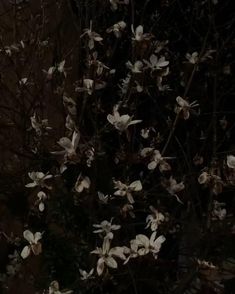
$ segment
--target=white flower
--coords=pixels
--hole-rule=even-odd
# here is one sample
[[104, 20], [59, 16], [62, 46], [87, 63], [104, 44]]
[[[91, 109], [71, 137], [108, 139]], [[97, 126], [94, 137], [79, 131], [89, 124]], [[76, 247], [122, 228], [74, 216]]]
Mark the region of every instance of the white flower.
[[191, 103], [188, 102], [181, 97], [179, 95], [176, 99], [176, 100], [178, 104], [178, 106], [176, 106], [175, 111], [177, 113], [181, 112], [183, 113], [183, 117], [186, 121], [189, 118], [190, 114], [190, 109], [198, 106], [199, 104], [196, 103], [196, 101], [194, 101]]
[[114, 11], [118, 9], [118, 4], [122, 4], [127, 5], [129, 4], [129, 0], [125, 0], [121, 2], [120, 0], [109, 0], [111, 5], [111, 9]]
[[34, 115], [30, 117], [31, 123], [32, 128], [33, 128], [38, 136], [41, 136], [43, 133], [43, 131], [51, 130], [52, 129], [48, 124], [48, 120], [46, 119], [41, 120], [41, 121], [36, 117], [36, 113], [34, 113]]
[[136, 61], [133, 65], [129, 60], [126, 64], [127, 68], [131, 70], [133, 74], [134, 73], [141, 73], [143, 68], [143, 64], [142, 61]]
[[213, 193], [213, 194], [217, 195], [222, 192], [223, 186], [223, 182], [220, 176], [217, 175], [213, 173], [213, 170], [212, 170], [208, 172], [206, 171], [203, 172], [199, 175], [198, 180], [199, 184], [203, 184], [210, 187]]
[[133, 120], [131, 119], [133, 118], [126, 114], [127, 115], [120, 115], [117, 109], [117, 106], [114, 106], [113, 111], [113, 115], [109, 114], [108, 113], [107, 119], [117, 130], [121, 131], [121, 132], [125, 130], [131, 125], [136, 124], [142, 122], [142, 120]]
[[179, 183], [171, 176], [169, 179], [163, 179], [162, 182], [163, 187], [168, 191], [168, 193], [176, 197], [177, 201], [182, 204], [184, 203], [179, 199], [179, 198], [176, 193], [177, 193], [185, 189], [185, 185], [184, 185], [183, 181]]
[[65, 158], [67, 158], [68, 156], [69, 159], [75, 156], [76, 156], [76, 149], [77, 149], [80, 138], [80, 133], [75, 131], [74, 131], [72, 136], [72, 140], [68, 139], [70, 138], [65, 137], [59, 138], [61, 139], [57, 142], [64, 150], [65, 151], [53, 152], [53, 154], [64, 154]]
[[42, 243], [38, 242], [42, 237], [42, 233], [38, 232], [37, 231], [34, 235], [31, 231], [27, 230], [25, 230], [23, 233], [24, 238], [29, 242], [29, 245], [25, 246], [22, 251], [21, 253], [21, 257], [24, 259], [28, 257], [31, 252], [31, 251], [36, 255], [40, 254], [41, 252], [41, 244]]
[[128, 213], [132, 218], [135, 218], [135, 213], [133, 212], [134, 208], [133, 205], [132, 205], [128, 203], [126, 203], [120, 210], [120, 211], [124, 218], [128, 217], [127, 216]]
[[129, 73], [126, 78], [121, 80], [121, 85], [119, 85], [120, 90], [121, 88], [121, 93], [124, 94], [126, 94], [128, 90], [130, 82], [131, 76]]
[[159, 150], [154, 150], [156, 149], [149, 147], [147, 147], [142, 149], [140, 154], [141, 154], [142, 157], [146, 157], [150, 156], [150, 162], [148, 165], [148, 169], [150, 170], [154, 170], [158, 165], [159, 167], [159, 169], [161, 172], [171, 170], [171, 168], [169, 164], [164, 160], [169, 158], [167, 157], [162, 157], [162, 156]]
[[149, 137], [150, 129], [151, 128], [144, 128], [146, 129], [141, 129], [140, 135], [145, 139], [147, 139]]
[[76, 90], [78, 92], [86, 92], [89, 94], [87, 95], [92, 95], [94, 87], [94, 80], [86, 78], [84, 78], [83, 81], [83, 87], [76, 87], [75, 91]]
[[136, 240], [135, 239], [130, 241], [130, 248], [125, 246], [123, 247], [124, 249], [124, 254], [125, 254], [129, 255], [125, 261], [124, 264], [126, 264], [131, 258], [135, 258], [138, 257], [138, 244]]
[[39, 191], [37, 195], [38, 199], [38, 203], [39, 201], [38, 206], [40, 212], [44, 211], [45, 207], [44, 201], [48, 198], [47, 197], [46, 193], [43, 192], [43, 191], [40, 191], [40, 193]]
[[186, 56], [186, 59], [190, 62], [188, 63], [195, 64], [197, 63], [199, 59], [198, 52], [193, 52], [192, 54], [188, 53], [187, 52], [185, 58]]
[[121, 37], [121, 33], [126, 27], [126, 23], [123, 21], [119, 21], [119, 22], [115, 24], [106, 30], [107, 33], [109, 33], [113, 32], [116, 37], [116, 38], [120, 38]]
[[152, 211], [152, 214], [148, 215], [146, 219], [147, 226], [145, 227], [148, 228], [150, 227], [152, 231], [156, 231], [157, 230], [159, 225], [163, 222], [164, 222], [165, 218], [163, 214], [157, 211], [159, 210], [156, 209], [152, 206], [150, 206], [150, 210]]
[[221, 220], [225, 219], [227, 212], [225, 208], [224, 209], [225, 203], [221, 203], [215, 200], [214, 199], [213, 206], [212, 215], [220, 220]]
[[59, 283], [57, 281], [53, 281], [50, 283], [49, 292], [48, 294], [70, 294], [74, 292], [71, 290], [60, 290]]
[[227, 166], [232, 169], [235, 169], [235, 156], [231, 155], [228, 155], [227, 158]]
[[122, 196], [122, 197], [126, 196], [130, 204], [132, 204], [135, 202], [132, 195], [132, 192], [137, 192], [142, 190], [142, 185], [140, 181], [138, 180], [133, 182], [129, 185], [127, 185], [125, 184], [120, 181], [114, 181], [115, 186], [113, 187], [118, 190], [114, 192], [114, 195], [118, 196]]
[[142, 25], [136, 26], [138, 27], [134, 30], [133, 24], [132, 26], [131, 24], [131, 28], [133, 35], [132, 40], [138, 42], [140, 42], [144, 40], [148, 40], [152, 37], [151, 36], [150, 34], [144, 34], [143, 31], [143, 27]]
[[154, 231], [151, 236], [150, 239], [146, 236], [142, 234], [137, 235], [136, 237], [136, 241], [139, 247], [141, 247], [142, 248], [138, 249], [138, 254], [141, 255], [145, 255], [151, 252], [156, 259], [158, 254], [161, 248], [163, 241], [164, 243], [166, 239], [163, 235], [159, 236], [156, 240], [156, 236], [157, 232], [155, 231]]
[[111, 196], [110, 195], [106, 195], [103, 193], [99, 191], [98, 192], [98, 197], [100, 201], [104, 204], [107, 204], [109, 199], [111, 199]]
[[150, 57], [150, 62], [146, 60], [144, 60], [145, 64], [147, 64], [148, 68], [150, 68], [152, 72], [153, 71], [161, 69], [165, 67], [169, 64], [169, 61], [166, 61], [164, 56], [163, 56], [159, 58], [155, 55], [153, 53]]
[[100, 43], [103, 39], [99, 34], [93, 31], [92, 30], [92, 21], [90, 21], [90, 28], [88, 29], [84, 29], [84, 33], [80, 36], [81, 38], [85, 35], [87, 35], [89, 37], [88, 46], [91, 51], [94, 47], [94, 45], [95, 41]]
[[100, 257], [99, 258], [97, 262], [97, 273], [99, 276], [103, 273], [105, 265], [106, 265], [111, 268], [116, 268], [119, 266], [114, 258], [115, 257], [117, 257], [123, 260], [127, 259], [126, 258], [124, 254], [124, 248], [122, 247], [115, 247], [110, 249], [110, 241], [108, 238], [104, 238], [102, 248], [98, 247], [90, 253], [95, 254], [96, 254]]
[[85, 176], [87, 177], [82, 177], [81, 174], [80, 174], [77, 179], [76, 184], [75, 182], [75, 187], [74, 187], [77, 192], [80, 193], [85, 189], [89, 189], [91, 184], [91, 182], [89, 178], [90, 177]]
[[25, 187], [30, 188], [36, 187], [37, 186], [41, 186], [39, 187], [43, 188], [51, 189], [53, 187], [48, 186], [45, 182], [45, 180], [52, 178], [54, 176], [45, 174], [42, 172], [36, 172], [32, 171], [34, 172], [29, 172], [28, 175], [33, 181], [33, 182], [26, 184]]
[[79, 269], [79, 271], [81, 275], [81, 280], [87, 280], [91, 278], [92, 278], [92, 276], [94, 271], [93, 267], [89, 272], [84, 271], [86, 270]]
[[92, 232], [95, 233], [105, 233], [105, 238], [112, 239], [113, 239], [113, 235], [112, 231], [120, 229], [121, 227], [120, 225], [116, 225], [112, 224], [112, 218], [110, 222], [106, 221], [108, 220], [104, 220], [99, 224], [93, 224], [93, 227], [97, 229]]
[[[90, 67], [92, 65], [96, 67], [96, 72], [98, 76], [101, 76], [104, 70], [104, 69], [109, 70], [111, 69], [102, 62], [97, 59], [98, 57], [98, 53], [96, 51], [92, 53], [92, 56], [89, 56], [89, 58], [88, 63]], [[93, 84], [92, 82], [92, 86], [93, 88]]]

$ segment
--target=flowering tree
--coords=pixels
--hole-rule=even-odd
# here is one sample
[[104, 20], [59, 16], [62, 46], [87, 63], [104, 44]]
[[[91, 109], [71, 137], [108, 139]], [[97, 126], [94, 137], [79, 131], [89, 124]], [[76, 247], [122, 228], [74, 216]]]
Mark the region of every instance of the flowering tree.
[[1, 68], [0, 85], [1, 97], [0, 102], [1, 200], [1, 220], [0, 239], [3, 250], [0, 254], [2, 264], [0, 276], [3, 293], [99, 293], [160, 293], [232, 293], [229, 287], [234, 288], [234, 208], [235, 164], [233, 108], [234, 82], [232, 53], [234, 45], [232, 29], [234, 17], [231, 13], [232, 1], [211, 0], [187, 1], [94, 0], [18, 1], [3, 0], [0, 6], [0, 46]]

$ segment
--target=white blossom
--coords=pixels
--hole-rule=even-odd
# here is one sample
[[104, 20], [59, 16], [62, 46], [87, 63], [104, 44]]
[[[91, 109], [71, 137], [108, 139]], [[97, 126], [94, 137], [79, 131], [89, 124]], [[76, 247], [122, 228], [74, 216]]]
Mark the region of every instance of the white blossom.
[[227, 212], [225, 207], [225, 203], [217, 202], [219, 201], [214, 200], [213, 203], [212, 215], [218, 219], [220, 220], [224, 220], [226, 216]]
[[68, 156], [69, 159], [76, 155], [76, 149], [77, 149], [80, 138], [80, 133], [75, 131], [74, 131], [72, 136], [72, 140], [68, 139], [70, 138], [64, 137], [60, 138], [60, 139], [57, 143], [64, 149], [63, 151], [55, 152], [52, 153], [56, 154], [64, 154], [65, 158], [67, 158]]
[[99, 34], [93, 31], [92, 30], [92, 21], [90, 21], [90, 28], [84, 29], [84, 33], [80, 36], [81, 38], [85, 35], [87, 35], [89, 39], [88, 44], [89, 49], [92, 50], [94, 47], [95, 42], [99, 42], [100, 43], [103, 39]]
[[228, 155], [227, 158], [227, 166], [232, 169], [235, 169], [235, 156], [231, 155]]
[[103, 233], [105, 234], [105, 238], [112, 239], [113, 239], [113, 235], [112, 231], [118, 230], [122, 227], [119, 225], [112, 224], [112, 218], [111, 221], [104, 220], [99, 224], [93, 224], [93, 227], [96, 228], [93, 232], [94, 233]]
[[87, 280], [91, 278], [92, 278], [93, 272], [94, 274], [94, 269], [93, 268], [88, 272], [84, 270], [80, 269], [79, 268], [79, 272], [81, 276], [81, 280]]
[[91, 182], [89, 178], [90, 177], [84, 176], [86, 177], [82, 177], [81, 173], [78, 177], [74, 187], [77, 192], [80, 193], [85, 189], [89, 189], [91, 184]]
[[141, 154], [142, 157], [150, 157], [150, 161], [148, 164], [148, 169], [150, 170], [154, 170], [158, 165], [161, 172], [171, 170], [171, 168], [169, 164], [164, 160], [169, 158], [167, 157], [162, 157], [160, 151], [150, 147], [147, 147], [142, 149], [140, 154]]
[[172, 176], [168, 179], [164, 179], [162, 180], [162, 184], [164, 187], [168, 192], [170, 194], [176, 197], [177, 201], [182, 204], [184, 203], [178, 198], [177, 193], [185, 189], [185, 185], [184, 185], [183, 181], [178, 183], [177, 182]]
[[176, 99], [176, 100], [178, 104], [178, 106], [176, 106], [175, 111], [177, 113], [182, 112], [183, 116], [183, 117], [186, 121], [189, 117], [190, 115], [190, 110], [193, 108], [198, 106], [199, 104], [196, 103], [196, 101], [194, 101], [191, 103], [188, 102], [181, 97], [179, 95]]
[[38, 207], [40, 212], [43, 212], [45, 208], [45, 206], [44, 202], [47, 198], [46, 192], [45, 194], [43, 191], [39, 191], [37, 194], [38, 200]]
[[141, 61], [136, 61], [133, 65], [129, 60], [126, 64], [127, 68], [131, 70], [133, 74], [134, 73], [141, 73], [143, 68], [143, 62]]
[[129, 185], [125, 184], [120, 181], [115, 181], [114, 179], [114, 187], [116, 190], [114, 193], [114, 195], [123, 197], [127, 197], [127, 199], [131, 205], [132, 204], [135, 202], [133, 197], [132, 194], [134, 192], [138, 192], [142, 190], [142, 186], [141, 181], [138, 180], [133, 182]]
[[128, 255], [127, 259], [125, 260], [124, 264], [128, 263], [129, 260], [133, 258], [135, 258], [139, 256], [138, 251], [138, 244], [136, 239], [134, 239], [130, 241], [130, 248], [125, 246], [123, 247], [124, 249], [124, 254]]
[[151, 37], [151, 35], [146, 33], [144, 35], [143, 30], [143, 26], [141, 25], [137, 26], [135, 30], [134, 29], [133, 25], [131, 25], [131, 29], [133, 34], [132, 40], [138, 42], [144, 41], [145, 40], [149, 40]]
[[164, 56], [163, 56], [159, 58], [155, 55], [153, 53], [150, 57], [150, 61], [144, 60], [144, 62], [147, 66], [147, 67], [151, 69], [151, 71], [160, 70], [165, 67], [169, 64], [169, 61], [166, 61]]
[[199, 56], [198, 52], [193, 52], [192, 54], [188, 53], [187, 52], [185, 56], [189, 63], [194, 64], [196, 64], [199, 60]]
[[29, 242], [29, 245], [25, 246], [22, 251], [21, 253], [21, 257], [24, 259], [25, 259], [30, 255], [31, 251], [35, 254], [33, 255], [37, 255], [41, 253], [41, 244], [39, 241], [42, 237], [42, 233], [38, 232], [37, 231], [34, 235], [31, 231], [27, 230], [25, 230], [23, 233], [24, 238]]
[[132, 120], [132, 116], [131, 118], [128, 114], [122, 115], [120, 115], [117, 109], [117, 106], [114, 106], [113, 111], [113, 115], [109, 114], [108, 113], [107, 119], [117, 130], [121, 131], [121, 132], [126, 130], [130, 125], [136, 124], [142, 122], [142, 120]]
[[31, 122], [31, 126], [35, 131], [38, 136], [41, 136], [42, 135], [44, 131], [50, 130], [53, 128], [49, 127], [48, 123], [48, 119], [44, 119], [40, 121], [37, 117], [35, 112], [34, 115], [30, 117]]
[[145, 227], [148, 228], [150, 227], [152, 231], [156, 231], [157, 230], [159, 225], [163, 222], [164, 222], [165, 218], [164, 215], [152, 206], [150, 206], [150, 210], [152, 211], [152, 214], [148, 215], [146, 219], [147, 226]]
[[119, 21], [119, 22], [115, 24], [106, 30], [107, 33], [109, 33], [113, 32], [116, 37], [116, 38], [120, 38], [121, 36], [122, 31], [126, 28], [126, 23], [123, 21]]
[[164, 243], [166, 239], [163, 235], [162, 235], [156, 238], [157, 231], [154, 231], [151, 236], [150, 239], [146, 236], [142, 234], [137, 235], [136, 238], [136, 242], [140, 248], [138, 249], [138, 253], [140, 256], [145, 255], [149, 253], [152, 253], [155, 258], [157, 258], [157, 256], [161, 248], [163, 242]]
[[44, 188], [50, 189], [53, 187], [48, 186], [45, 182], [45, 180], [49, 179], [53, 177], [52, 175], [45, 174], [42, 172], [36, 172], [32, 171], [34, 172], [29, 172], [28, 175], [33, 182], [26, 184], [25, 187], [29, 188], [33, 188], [37, 186], [41, 186], [39, 187]]
[[52, 281], [50, 284], [49, 289], [49, 293], [47, 294], [70, 294], [74, 292], [71, 290], [60, 290], [60, 289], [58, 281]]
[[117, 257], [123, 260], [127, 259], [126, 258], [124, 254], [124, 248], [122, 247], [116, 247], [110, 248], [110, 241], [108, 238], [104, 238], [102, 248], [98, 247], [90, 253], [95, 254], [96, 254], [100, 257], [99, 258], [97, 262], [97, 273], [99, 276], [103, 273], [105, 266], [112, 268], [116, 268], [119, 266], [114, 258], [115, 257]]

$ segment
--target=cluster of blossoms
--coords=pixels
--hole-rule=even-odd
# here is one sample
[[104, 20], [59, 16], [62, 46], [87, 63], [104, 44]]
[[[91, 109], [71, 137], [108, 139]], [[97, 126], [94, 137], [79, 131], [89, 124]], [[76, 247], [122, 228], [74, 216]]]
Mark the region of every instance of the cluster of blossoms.
[[[165, 147], [162, 152], [158, 143], [166, 138], [159, 132], [156, 136], [155, 126], [145, 125], [138, 134], [138, 140], [147, 145], [139, 145], [134, 160], [146, 167], [146, 179], [143, 170], [136, 175], [132, 174], [126, 178], [119, 176], [112, 177], [113, 195], [108, 195], [96, 190], [96, 180], [92, 180], [93, 164], [96, 165], [96, 156], [107, 154], [97, 142], [97, 137], [102, 136], [96, 120], [94, 124], [95, 136], [90, 141], [84, 135], [82, 125], [77, 118], [83, 115], [82, 111], [86, 112], [86, 101], [98, 108], [105, 118], [101, 129], [106, 134], [109, 130], [119, 139], [121, 148], [136, 148], [131, 143], [130, 136], [138, 127], [144, 125], [144, 119], [139, 119], [134, 110], [134, 103], [130, 102], [132, 93], [139, 95], [150, 93], [146, 76], [153, 80], [158, 92], [167, 92], [171, 88], [163, 82], [170, 73], [169, 63], [169, 55], [164, 49], [168, 41], [155, 41], [150, 43], [155, 37], [150, 33], [144, 33], [144, 28], [141, 24], [135, 28], [131, 26], [132, 36], [130, 40], [133, 48], [143, 50], [149, 46], [148, 55], [136, 54], [135, 59], [125, 60], [126, 77], [122, 78], [119, 85], [120, 90], [119, 101], [112, 102], [112, 113], [107, 112], [102, 108], [98, 91], [106, 88], [108, 79], [115, 75], [115, 71], [107, 61], [101, 61], [99, 51], [95, 48], [103, 46], [104, 38], [94, 30], [92, 21], [90, 21], [90, 27], [85, 29], [80, 37], [87, 43], [87, 65], [88, 70], [75, 85], [74, 91], [84, 103], [84, 107], [79, 114], [78, 100], [63, 95], [63, 103], [66, 114], [65, 128], [67, 133], [56, 142], [62, 148], [57, 151], [51, 151], [52, 155], [61, 155], [59, 173], [60, 178], [71, 165], [78, 171], [71, 191], [79, 196], [84, 194], [87, 198], [92, 196], [93, 188], [98, 195], [97, 199], [98, 205], [107, 208], [112, 200], [119, 202], [125, 201], [124, 205], [115, 210], [124, 218], [136, 218], [135, 206], [139, 199], [149, 206], [151, 212], [145, 219], [145, 229], [150, 229], [151, 235], [138, 234], [132, 239], [128, 241], [129, 246], [111, 246], [115, 236], [123, 226], [113, 223], [114, 216], [110, 221], [106, 219], [92, 225], [93, 232], [102, 242], [100, 246], [89, 253], [99, 256], [95, 267], [99, 277], [110, 269], [117, 269], [120, 259], [125, 266], [130, 260], [150, 254], [157, 259], [162, 246], [166, 239], [164, 235], [158, 232], [168, 220], [168, 214], [164, 213], [165, 207], [160, 205], [156, 208], [148, 203], [150, 199], [145, 191], [145, 182], [152, 183], [150, 177], [160, 174], [159, 179], [153, 179], [180, 203], [184, 204], [177, 195], [185, 189], [185, 182], [177, 179], [171, 174], [173, 167], [167, 162], [175, 157], [165, 157]], [[40, 213], [46, 209], [45, 203], [49, 199], [51, 187], [47, 182], [54, 177], [48, 173], [32, 171], [28, 175], [32, 181], [24, 186], [28, 188], [38, 188], [36, 204]], [[216, 169], [204, 168], [198, 178], [199, 184], [209, 187], [215, 195], [221, 194], [224, 183], [221, 176]], [[44, 233], [39, 232], [33, 233], [29, 230], [25, 230], [22, 235], [28, 243], [21, 252], [21, 257], [25, 260], [30, 254], [39, 255], [42, 250], [41, 240]], [[174, 109], [170, 108], [175, 118], [175, 123], [180, 116], [185, 120], [189, 120], [191, 114], [196, 114], [194, 109], [200, 105], [195, 101], [191, 102], [184, 96], [177, 96]], [[107, 28], [106, 32], [110, 38], [116, 37], [118, 43], [128, 30], [127, 22], [120, 20]], [[35, 113], [31, 118], [31, 126], [39, 138], [50, 129], [47, 119], [39, 120]], [[213, 199], [211, 215], [212, 219], [224, 220], [227, 214], [226, 205]], [[56, 73], [66, 78], [67, 70], [64, 60], [47, 69], [44, 73], [51, 80]], [[187, 66], [196, 67], [198, 63], [210, 58], [210, 52], [199, 58], [198, 52], [186, 53]], [[72, 293], [72, 290], [60, 290], [58, 281], [53, 281], [49, 287], [48, 294]], [[129, 0], [109, 0], [111, 8], [114, 12], [124, 5], [129, 5]], [[89, 270], [79, 269], [81, 280], [89, 280], [94, 278], [95, 268]], [[230, 173], [234, 173], [235, 165], [235, 156], [228, 154], [226, 164]], [[214, 267], [205, 261], [198, 260], [199, 266]], [[203, 161], [202, 157], [194, 159], [201, 165]], [[122, 107], [129, 109], [122, 114]], [[131, 170], [129, 160], [126, 168]], [[135, 178], [133, 182], [128, 179]], [[154, 132], [155, 138], [151, 139]], [[158, 204], [163, 204], [158, 199]], [[117, 167], [121, 166], [117, 161]], [[154, 45], [154, 50], [150, 45]], [[173, 134], [175, 125], [173, 125]]]
[[165, 241], [165, 237], [162, 235], [156, 238], [157, 231], [154, 231], [149, 238], [145, 235], [141, 234], [136, 235], [136, 238], [130, 241], [130, 247], [124, 246], [121, 247], [119, 246], [111, 248], [111, 242], [110, 238], [104, 238], [103, 241], [102, 247], [98, 247], [90, 253], [100, 256], [97, 262], [97, 267], [96, 269], [99, 276], [104, 272], [105, 265], [110, 268], [115, 269], [119, 266], [115, 258], [118, 258], [124, 261], [124, 265], [132, 258], [136, 258], [142, 256], [152, 253], [155, 259], [157, 259], [160, 250], [162, 245]]

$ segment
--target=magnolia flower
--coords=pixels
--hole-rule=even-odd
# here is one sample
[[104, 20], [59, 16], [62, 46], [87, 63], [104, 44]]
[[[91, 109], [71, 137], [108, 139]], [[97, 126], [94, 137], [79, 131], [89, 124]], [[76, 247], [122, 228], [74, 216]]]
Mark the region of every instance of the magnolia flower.
[[105, 238], [112, 239], [113, 239], [113, 235], [112, 231], [120, 229], [121, 227], [120, 225], [116, 225], [112, 224], [113, 217], [109, 223], [107, 220], [102, 221], [100, 224], [93, 224], [93, 227], [97, 229], [92, 232], [94, 233], [105, 233]]
[[128, 213], [132, 218], [135, 218], [135, 213], [133, 212], [134, 208], [133, 205], [132, 205], [128, 203], [126, 203], [120, 210], [120, 212], [123, 216], [125, 219], [127, 216]]
[[121, 33], [126, 27], [126, 23], [123, 21], [119, 21], [119, 22], [115, 24], [106, 30], [107, 33], [109, 33], [113, 32], [116, 37], [116, 38], [120, 38], [121, 37]]
[[49, 289], [49, 293], [47, 294], [70, 294], [74, 292], [71, 290], [60, 290], [59, 283], [56, 281], [52, 281], [50, 284]]
[[140, 248], [139, 250], [138, 248], [138, 253], [141, 257], [141, 255], [145, 255], [151, 252], [156, 259], [161, 248], [163, 241], [164, 243], [166, 239], [163, 235], [159, 236], [156, 240], [156, 236], [157, 232], [155, 231], [154, 231], [151, 236], [150, 239], [146, 236], [142, 234], [137, 235], [136, 238], [136, 242]]
[[121, 80], [121, 85], [119, 85], [120, 90], [121, 88], [121, 93], [124, 94], [126, 94], [129, 88], [130, 80], [131, 80], [131, 76], [129, 73], [126, 78]]
[[75, 156], [76, 156], [76, 149], [77, 149], [80, 138], [80, 133], [75, 131], [73, 133], [72, 140], [68, 139], [70, 138], [65, 137], [59, 138], [61, 139], [57, 142], [64, 150], [65, 151], [53, 152], [53, 154], [64, 154], [65, 158], [69, 158], [69, 159]]
[[98, 197], [100, 201], [104, 204], [107, 204], [109, 199], [112, 199], [110, 195], [106, 195], [103, 193], [99, 191], [98, 192]]
[[78, 177], [74, 187], [77, 192], [80, 193], [85, 189], [89, 189], [91, 184], [91, 182], [89, 178], [90, 177], [85, 176], [87, 177], [83, 177], [82, 178], [81, 173]]
[[144, 26], [140, 25], [134, 30], [133, 24], [132, 26], [131, 24], [131, 28], [133, 35], [132, 40], [138, 42], [140, 42], [145, 40], [149, 40], [151, 37], [151, 35], [149, 34], [143, 33], [143, 27]]
[[210, 262], [204, 260], [196, 259], [197, 262], [199, 266], [200, 267], [206, 269], [204, 268], [209, 269], [218, 269], [218, 267], [217, 267]]
[[220, 176], [217, 175], [212, 172], [203, 171], [199, 176], [198, 179], [199, 184], [203, 184], [210, 187], [213, 193], [213, 194], [217, 195], [221, 193], [222, 191], [223, 186], [223, 182]]
[[68, 111], [70, 115], [76, 115], [77, 113], [77, 105], [75, 101], [71, 98], [64, 95], [63, 98], [63, 104], [66, 108]]
[[85, 78], [84, 80], [83, 78], [83, 87], [76, 87], [75, 91], [76, 90], [78, 92], [86, 92], [89, 94], [87, 95], [92, 95], [94, 87], [94, 80], [89, 79]]
[[90, 21], [90, 28], [86, 29], [84, 29], [84, 33], [79, 37], [81, 38], [85, 35], [87, 35], [89, 39], [88, 44], [89, 49], [91, 50], [95, 47], [94, 46], [95, 41], [100, 43], [103, 39], [99, 34], [93, 31], [92, 30], [92, 21]]
[[118, 9], [118, 4], [122, 4], [127, 5], [129, 4], [129, 0], [122, 0], [124, 1], [116, 0], [109, 0], [111, 5], [111, 9], [114, 11]]
[[214, 199], [213, 204], [212, 215], [220, 220], [226, 219], [225, 218], [227, 213], [226, 208], [223, 207], [227, 204], [223, 203], [221, 203], [215, 200]]
[[178, 106], [176, 106], [175, 111], [177, 113], [183, 112], [181, 113], [183, 113], [183, 117], [186, 121], [189, 118], [190, 114], [190, 109], [198, 106], [199, 104], [196, 103], [196, 101], [194, 101], [191, 103], [188, 102], [181, 97], [179, 95], [176, 99], [176, 100], [178, 104]]
[[36, 172], [32, 171], [34, 172], [29, 172], [28, 175], [33, 181], [33, 182], [26, 184], [25, 187], [29, 188], [33, 188], [37, 186], [41, 186], [39, 187], [44, 188], [51, 189], [52, 187], [47, 185], [45, 182], [45, 180], [52, 178], [54, 176], [45, 174], [42, 172]]
[[44, 130], [45, 131], [50, 130], [53, 128], [49, 127], [48, 123], [48, 119], [44, 119], [40, 121], [37, 118], [35, 112], [34, 115], [30, 117], [31, 122], [31, 126], [35, 131], [38, 136], [41, 136]]
[[165, 159], [169, 159], [169, 157], [162, 157], [162, 156], [159, 150], [154, 150], [156, 149], [149, 147], [147, 147], [142, 149], [140, 154], [141, 154], [142, 157], [146, 157], [150, 156], [150, 162], [148, 165], [148, 169], [150, 170], [154, 170], [158, 165], [159, 167], [159, 169], [161, 172], [171, 170], [171, 168], [169, 164], [165, 161]]
[[100, 257], [99, 258], [97, 262], [97, 273], [99, 276], [103, 273], [105, 265], [106, 265], [111, 268], [116, 268], [119, 266], [114, 258], [115, 257], [117, 257], [123, 260], [127, 259], [126, 258], [124, 254], [124, 248], [122, 247], [115, 247], [110, 249], [110, 241], [108, 238], [104, 238], [102, 248], [98, 247], [90, 253], [95, 254], [96, 254]]
[[157, 230], [159, 225], [163, 222], [164, 222], [165, 218], [163, 214], [157, 211], [159, 210], [156, 209], [152, 206], [150, 206], [150, 210], [152, 211], [152, 214], [148, 215], [146, 219], [147, 226], [145, 227], [148, 228], [150, 227], [152, 231], [156, 231]]
[[145, 139], [149, 138], [150, 128], [143, 128], [145, 129], [141, 129], [140, 135]]
[[102, 75], [102, 74], [104, 70], [104, 69], [109, 70], [111, 69], [103, 63], [96, 58], [98, 58], [98, 54], [96, 50], [95, 52], [92, 53], [92, 55], [89, 55], [88, 65], [90, 66], [92, 65], [96, 67], [96, 72], [98, 76]]
[[41, 249], [41, 244], [39, 241], [42, 237], [42, 233], [38, 232], [37, 231], [34, 235], [31, 231], [27, 230], [25, 230], [23, 233], [24, 238], [29, 242], [29, 245], [25, 246], [22, 251], [21, 253], [21, 257], [24, 259], [25, 259], [30, 255], [31, 251], [32, 251], [34, 255], [36, 255], [40, 254], [42, 250]]
[[[106, 82], [100, 80], [96, 80], [96, 84], [93, 80], [85, 78], [84, 80], [83, 78], [83, 87], [77, 87], [76, 86], [75, 91], [80, 92], [86, 92], [89, 94], [87, 95], [92, 95], [93, 91], [95, 90], [99, 90], [105, 88], [106, 84]], [[96, 69], [99, 71], [98, 73], [100, 74], [100, 69]], [[102, 68], [104, 68], [104, 66], [102, 63]], [[98, 64], [101, 65], [101, 63]]]
[[135, 239], [130, 241], [130, 248], [125, 246], [123, 247], [124, 249], [124, 254], [127, 254], [128, 256], [124, 263], [124, 264], [128, 263], [128, 262], [131, 258], [135, 258], [138, 257], [138, 246], [137, 239], [136, 241]]
[[196, 64], [199, 60], [199, 56], [198, 52], [193, 52], [192, 54], [188, 53], [187, 52], [185, 56], [186, 58], [189, 62], [189, 63], [194, 64]]
[[84, 270], [79, 269], [79, 271], [81, 275], [81, 280], [87, 280], [91, 278], [92, 278], [92, 276], [94, 271], [93, 267], [89, 272], [87, 272]]
[[123, 183], [120, 181], [114, 181], [115, 186], [113, 188], [118, 190], [114, 192], [114, 195], [118, 196], [122, 196], [122, 197], [126, 196], [130, 204], [132, 204], [135, 202], [132, 195], [132, 192], [137, 192], [142, 190], [142, 185], [140, 181], [138, 180], [133, 182], [129, 185], [127, 185]]
[[150, 71], [153, 71], [161, 69], [165, 67], [169, 64], [169, 61], [166, 61], [164, 56], [163, 56], [159, 58], [155, 55], [153, 53], [150, 57], [150, 62], [146, 60], [144, 60], [144, 63], [148, 65], [146, 66], [152, 70]]
[[183, 203], [179, 198], [176, 193], [177, 193], [185, 189], [185, 187], [183, 181], [179, 183], [171, 176], [169, 179], [163, 179], [162, 182], [163, 187], [168, 191], [168, 193], [176, 197], [177, 201], [183, 204]]
[[43, 192], [43, 191], [40, 191], [40, 193], [39, 191], [37, 195], [38, 199], [38, 203], [39, 201], [38, 206], [40, 212], [44, 211], [45, 207], [44, 201], [48, 198], [47, 197], [46, 193]]
[[121, 132], [125, 130], [131, 125], [136, 124], [142, 122], [142, 120], [132, 120], [132, 116], [131, 118], [128, 114], [124, 115], [120, 115], [117, 109], [117, 106], [114, 106], [113, 111], [113, 115], [109, 114], [108, 113], [107, 119], [117, 130], [121, 131]]
[[232, 169], [235, 169], [235, 156], [231, 155], [228, 155], [227, 158], [227, 166]]
[[131, 70], [133, 74], [134, 73], [141, 73], [142, 71], [143, 65], [142, 61], [136, 61], [133, 65], [129, 60], [126, 64], [127, 68]]
[[64, 67], [65, 63], [65, 60], [64, 60], [60, 62], [54, 66], [51, 66], [47, 71], [43, 69], [42, 71], [47, 75], [47, 79], [49, 79], [49, 81], [52, 77], [55, 71], [56, 72], [63, 73], [66, 78], [66, 76], [67, 74]]

